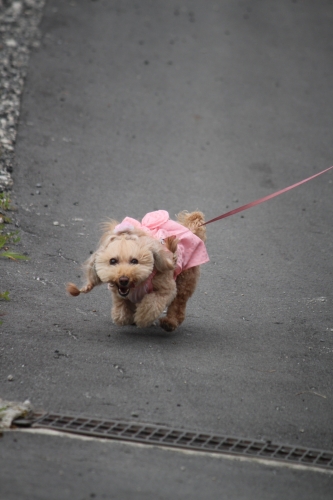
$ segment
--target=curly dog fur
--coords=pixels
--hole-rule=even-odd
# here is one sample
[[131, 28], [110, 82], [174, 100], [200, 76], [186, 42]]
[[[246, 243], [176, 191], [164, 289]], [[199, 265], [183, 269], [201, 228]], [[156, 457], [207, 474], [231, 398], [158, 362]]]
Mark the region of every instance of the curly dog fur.
[[[134, 324], [140, 327], [146, 327], [152, 324], [159, 318], [160, 326], [165, 330], [170, 332], [174, 330], [184, 321], [187, 302], [192, 295], [196, 287], [200, 273], [200, 265], [182, 271], [174, 280], [174, 273], [177, 261], [177, 245], [178, 241], [175, 236], [170, 236], [162, 242], [150, 236], [142, 229], [135, 227], [125, 227], [115, 231], [119, 223], [112, 220], [104, 225], [104, 231], [97, 249], [85, 263], [84, 268], [86, 279], [86, 285], [80, 289], [70, 282], [67, 286], [67, 291], [74, 296], [91, 291], [94, 287], [103, 283], [108, 283], [112, 296], [112, 304], [111, 316], [115, 324], [122, 325]], [[200, 211], [190, 213], [182, 211], [177, 217], [178, 222], [196, 235], [204, 242], [206, 241], [206, 229], [204, 225], [204, 216]], [[166, 317], [160, 316], [167, 307]]]

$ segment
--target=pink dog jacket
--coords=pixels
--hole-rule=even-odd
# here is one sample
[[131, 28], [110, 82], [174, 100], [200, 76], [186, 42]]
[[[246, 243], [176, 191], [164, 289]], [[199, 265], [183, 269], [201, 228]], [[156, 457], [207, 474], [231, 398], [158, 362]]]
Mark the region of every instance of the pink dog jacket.
[[151, 236], [162, 241], [169, 236], [176, 236], [179, 241], [177, 248], [177, 265], [175, 271], [175, 277], [184, 270], [203, 264], [209, 261], [209, 257], [205, 245], [203, 241], [182, 225], [170, 219], [168, 211], [160, 210], [146, 214], [140, 222], [127, 216], [115, 229], [115, 232], [120, 232], [132, 226], [142, 229]]

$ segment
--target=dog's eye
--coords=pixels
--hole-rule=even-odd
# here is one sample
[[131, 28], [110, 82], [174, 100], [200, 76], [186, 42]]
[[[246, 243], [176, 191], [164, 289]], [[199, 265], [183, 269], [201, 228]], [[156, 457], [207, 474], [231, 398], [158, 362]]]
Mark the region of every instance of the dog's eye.
[[131, 261], [130, 260], [131, 264], [137, 264], [140, 262], [136, 259], [134, 257]]
[[118, 261], [116, 260], [118, 259], [112, 258], [111, 258], [109, 262], [110, 262], [110, 265], [116, 265]]

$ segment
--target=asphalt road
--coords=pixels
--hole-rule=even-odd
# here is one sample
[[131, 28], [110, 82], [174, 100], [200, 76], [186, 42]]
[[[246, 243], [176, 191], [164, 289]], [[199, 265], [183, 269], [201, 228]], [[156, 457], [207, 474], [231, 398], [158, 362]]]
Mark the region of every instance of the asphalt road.
[[[43, 16], [41, 48], [32, 54], [21, 108], [12, 199], [18, 208], [15, 218], [20, 227], [21, 241], [17, 248], [30, 256], [29, 262], [0, 261], [1, 288], [10, 291], [11, 302], [1, 304], [1, 398], [20, 401], [29, 398], [37, 409], [155, 423], [197, 430], [332, 450], [332, 355], [333, 351], [332, 272], [333, 242], [332, 237], [333, 173], [329, 173], [270, 202], [209, 226], [207, 246], [211, 261], [203, 266], [199, 287], [190, 302], [185, 323], [171, 335], [156, 327], [140, 330], [111, 324], [109, 295], [104, 286], [78, 298], [65, 296], [66, 281], [80, 282], [80, 265], [97, 245], [100, 222], [107, 218], [140, 217], [153, 210], [166, 209], [172, 216], [182, 210], [201, 209], [208, 219], [300, 180], [332, 165], [333, 154], [332, 7], [331, 1], [187, 1], [172, 3], [161, 0], [134, 2], [48, 0]], [[180, 452], [27, 433], [9, 433], [0, 442], [3, 464], [0, 475], [6, 498], [128, 498], [329, 499], [332, 493], [332, 475]]]

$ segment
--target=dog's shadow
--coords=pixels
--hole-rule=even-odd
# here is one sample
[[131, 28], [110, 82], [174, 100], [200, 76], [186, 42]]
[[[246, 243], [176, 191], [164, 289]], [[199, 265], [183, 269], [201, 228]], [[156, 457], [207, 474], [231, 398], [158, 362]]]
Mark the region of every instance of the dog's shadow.
[[143, 328], [139, 328], [135, 325], [131, 325], [122, 327], [116, 327], [113, 325], [114, 329], [108, 333], [108, 338], [113, 337], [123, 338], [129, 339], [132, 341], [140, 340], [140, 343], [145, 340], [156, 340], [171, 341], [176, 338], [182, 338], [182, 328], [178, 329], [172, 332], [168, 332], [164, 330], [157, 324], [149, 327]]

